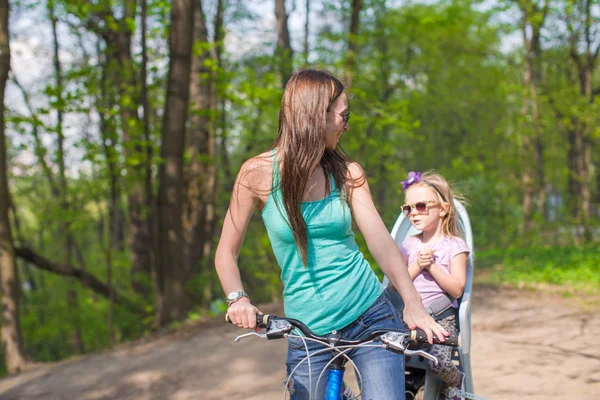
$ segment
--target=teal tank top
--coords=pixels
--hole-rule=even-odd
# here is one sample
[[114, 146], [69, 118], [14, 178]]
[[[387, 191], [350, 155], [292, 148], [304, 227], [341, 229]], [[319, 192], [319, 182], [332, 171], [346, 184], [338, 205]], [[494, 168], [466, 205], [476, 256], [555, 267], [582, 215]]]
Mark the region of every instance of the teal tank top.
[[383, 289], [377, 277], [357, 246], [352, 228], [352, 218], [348, 203], [343, 200], [332, 176], [331, 193], [323, 199], [312, 202], [302, 202], [301, 211], [307, 225], [308, 241], [308, 261], [306, 267], [303, 263], [288, 222], [279, 185], [280, 173], [276, 154], [273, 150], [273, 168], [272, 189], [265, 205], [261, 212], [275, 256], [281, 269], [281, 278], [284, 286], [283, 297], [286, 317], [297, 319], [304, 323], [314, 332], [319, 335], [324, 335], [340, 329], [352, 323], [370, 307], [382, 293]]

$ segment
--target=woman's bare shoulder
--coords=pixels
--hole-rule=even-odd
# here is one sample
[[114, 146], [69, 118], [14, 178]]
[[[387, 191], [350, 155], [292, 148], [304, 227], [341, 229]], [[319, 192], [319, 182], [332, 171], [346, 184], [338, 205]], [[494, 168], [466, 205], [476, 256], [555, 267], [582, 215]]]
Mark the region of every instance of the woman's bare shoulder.
[[359, 163], [354, 161], [346, 161], [347, 175], [348, 179], [352, 182], [356, 184], [361, 185], [366, 182], [366, 173]]
[[270, 185], [272, 173], [273, 155], [269, 152], [264, 152], [245, 161], [240, 169], [238, 176], [239, 181], [255, 188], [262, 188], [266, 185]]

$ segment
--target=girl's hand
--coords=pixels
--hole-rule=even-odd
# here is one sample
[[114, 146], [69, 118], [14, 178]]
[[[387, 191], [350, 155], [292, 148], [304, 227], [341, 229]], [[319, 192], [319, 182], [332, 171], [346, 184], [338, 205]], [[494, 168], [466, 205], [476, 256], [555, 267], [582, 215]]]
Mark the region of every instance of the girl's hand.
[[227, 313], [232, 323], [236, 325], [240, 328], [252, 329], [256, 327], [256, 314], [261, 312], [255, 307], [251, 304], [249, 299], [243, 296], [242, 298], [229, 306]]
[[417, 259], [418, 264], [421, 269], [427, 269], [433, 264], [434, 260], [434, 251], [431, 249], [427, 248], [423, 248], [419, 251], [419, 255]]
[[426, 333], [429, 343], [433, 345], [433, 337], [434, 333], [440, 342], [444, 342], [446, 337], [450, 334], [441, 326], [426, 312], [421, 304], [411, 305], [405, 303], [404, 316], [404, 320], [411, 330], [417, 328], [419, 328]]

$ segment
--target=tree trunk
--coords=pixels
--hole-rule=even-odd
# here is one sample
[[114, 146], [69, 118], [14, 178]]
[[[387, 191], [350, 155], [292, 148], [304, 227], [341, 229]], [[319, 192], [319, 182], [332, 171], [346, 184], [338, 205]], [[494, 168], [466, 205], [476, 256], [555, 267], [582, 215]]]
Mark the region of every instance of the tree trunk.
[[[131, 57], [131, 40], [133, 32], [123, 27], [117, 36], [120, 43], [118, 50], [119, 69], [117, 79], [121, 99], [120, 103], [123, 137], [124, 142], [128, 144], [126, 152], [127, 159], [138, 158], [144, 161], [137, 163], [128, 162], [128, 175], [129, 191], [128, 200], [130, 220], [130, 247], [132, 266], [132, 286], [141, 294], [146, 294], [148, 290], [143, 287], [143, 281], [150, 276], [152, 263], [152, 244], [151, 231], [148, 218], [151, 210], [147, 208], [149, 199], [145, 199], [147, 193], [145, 185], [147, 175], [145, 167], [148, 161], [144, 159], [146, 154], [143, 146], [137, 143], [143, 142], [140, 133], [136, 102], [132, 100], [137, 81], [133, 68], [133, 61]], [[135, 18], [135, 0], [128, 0], [127, 13], [123, 19]], [[127, 100], [131, 104], [124, 104]], [[130, 126], [131, 121], [136, 121]]]
[[[64, 147], [63, 120], [63, 111], [64, 103], [62, 94], [63, 90], [62, 75], [62, 70], [59, 55], [59, 44], [57, 34], [57, 20], [54, 13], [54, 1], [49, 1], [47, 5], [52, 28], [53, 48], [53, 62], [55, 70], [57, 103], [57, 122], [56, 126], [57, 140], [57, 163], [59, 168], [60, 202], [63, 213], [60, 224], [60, 229], [61, 235], [64, 240], [64, 252], [65, 258], [64, 262], [69, 265], [72, 261], [72, 257], [74, 241], [72, 236], [67, 187]], [[80, 311], [78, 295], [74, 288], [69, 288], [67, 294], [68, 303], [71, 310], [70, 317], [73, 330], [70, 334], [70, 341], [73, 352], [81, 354], [84, 353], [84, 347], [81, 323], [80, 318]]]
[[[532, 227], [533, 186], [534, 182], [533, 171], [529, 157], [532, 151], [531, 138], [525, 133], [524, 133], [522, 149], [522, 155], [524, 163], [522, 169], [522, 174], [523, 196], [522, 200], [523, 216], [523, 228], [525, 233], [530, 232]], [[529, 238], [525, 237], [525, 242], [528, 242]]]
[[544, 149], [540, 123], [540, 115], [538, 93], [542, 77], [542, 53], [540, 32], [544, 25], [548, 9], [548, 2], [545, 3], [541, 9], [533, 2], [519, 2], [522, 14], [521, 31], [525, 49], [525, 66], [523, 84], [525, 96], [523, 100], [522, 115], [525, 122], [531, 114], [532, 129], [529, 129], [528, 124], [524, 123], [526, 127], [523, 131], [523, 175], [522, 179], [523, 189], [523, 227], [526, 234], [531, 230], [533, 217], [534, 195], [537, 191], [537, 208], [541, 214], [545, 216], [545, 185], [546, 187], [543, 155]]
[[[202, 272], [209, 276], [212, 272], [212, 264], [208, 259], [212, 251], [215, 215], [214, 211], [217, 191], [216, 182], [216, 161], [215, 134], [217, 123], [218, 100], [217, 91], [218, 70], [221, 66], [222, 26], [223, 4], [219, 1], [214, 25], [215, 37], [212, 44], [213, 52], [206, 50], [194, 56], [192, 60], [192, 71], [190, 81], [191, 122], [186, 143], [186, 152], [189, 156], [190, 164], [186, 169], [186, 191], [184, 217], [183, 223], [185, 236], [186, 273], [190, 275], [201, 271], [198, 267], [203, 266]], [[201, 1], [195, 12], [194, 43], [201, 43], [205, 46], [210, 43]], [[202, 303], [206, 307], [212, 295], [210, 281], [205, 287]], [[206, 67], [206, 62], [212, 58], [214, 68]]]
[[209, 143], [214, 135], [214, 128], [212, 115], [214, 111], [211, 102], [211, 93], [213, 82], [215, 78], [207, 61], [212, 58], [208, 47], [209, 41], [206, 21], [201, 1], [195, 11], [194, 32], [194, 45], [200, 45], [203, 50], [195, 53], [192, 60], [190, 83], [190, 96], [191, 112], [186, 149], [187, 156], [190, 160], [190, 165], [186, 166], [185, 181], [186, 192], [184, 217], [183, 222], [185, 241], [186, 272], [190, 277], [193, 272], [197, 272], [202, 255], [202, 245], [206, 204], [205, 199], [209, 192], [207, 170], [212, 160], [213, 153], [209, 147]]
[[17, 373], [26, 366], [27, 361], [23, 351], [19, 308], [20, 288], [9, 218], [9, 193], [7, 175], [6, 141], [4, 129], [5, 125], [4, 116], [4, 93], [10, 67], [10, 53], [8, 24], [9, 7], [8, 0], [0, 0], [0, 102], [2, 106], [0, 110], [0, 282], [2, 310], [2, 322], [0, 336], [7, 369], [9, 373]]
[[[585, 12], [584, 17], [584, 36], [586, 45], [584, 62], [581, 64], [582, 68], [580, 74], [583, 78], [581, 82], [581, 91], [587, 102], [588, 106], [587, 110], [591, 112], [594, 102], [593, 79], [595, 72], [596, 61], [599, 55], [600, 49], [597, 38], [592, 37], [593, 18], [591, 9], [593, 1], [587, 0], [584, 8]], [[594, 141], [592, 137], [594, 126], [588, 122], [583, 140], [582, 157], [583, 161], [582, 172], [581, 201], [581, 205], [584, 230], [584, 240], [588, 243], [592, 241], [593, 236], [591, 219], [592, 215], [591, 205], [592, 195], [591, 191], [593, 166], [592, 162], [592, 147]], [[596, 42], [596, 50], [592, 49]], [[592, 118], [586, 118], [589, 122]], [[600, 191], [600, 187], [595, 189]]]
[[[213, 255], [212, 250], [214, 243], [214, 236], [217, 217], [216, 208], [216, 204], [219, 193], [217, 183], [217, 163], [218, 165], [216, 146], [216, 134], [219, 123], [222, 122], [223, 131], [226, 127], [226, 111], [224, 107], [219, 114], [218, 112], [220, 103], [219, 95], [218, 78], [216, 76], [212, 83], [211, 90], [211, 108], [213, 112], [212, 124], [213, 128], [212, 135], [209, 139], [209, 144], [208, 148], [212, 155], [211, 161], [208, 167], [208, 173], [209, 179], [207, 187], [208, 193], [208, 198], [206, 199], [205, 218], [204, 251], [203, 256], [204, 260]], [[222, 54], [224, 47], [225, 36], [224, 21], [224, 0], [218, 0], [218, 11], [215, 16], [214, 25], [215, 33], [213, 59], [220, 73], [223, 66], [222, 59]], [[204, 264], [210, 274], [214, 274], [213, 262], [210, 260]], [[205, 292], [205, 300], [208, 299]]]
[[105, 243], [106, 274], [108, 293], [109, 308], [108, 309], [107, 322], [109, 342], [111, 346], [115, 343], [114, 327], [114, 292], [112, 275], [113, 277], [113, 248], [112, 244], [116, 226], [116, 219], [115, 208], [110, 205], [107, 217], [108, 222], [103, 225], [106, 227], [106, 232], [104, 236], [106, 237]]
[[223, 173], [225, 185], [224, 192], [230, 192], [229, 188], [233, 189], [234, 179], [235, 179], [227, 149], [228, 136], [226, 115], [227, 104], [225, 99], [221, 99], [220, 103], [221, 117], [221, 124], [219, 148], [218, 160], [219, 164], [219, 168]]
[[363, 0], [352, 0], [352, 10], [349, 30], [348, 45], [348, 51], [346, 57], [344, 83], [347, 89], [350, 89], [352, 85], [352, 80], [355, 68], [357, 54], [358, 52], [358, 36], [360, 20], [360, 15], [364, 2]]
[[[535, 182], [531, 157], [533, 150], [532, 139], [529, 130], [524, 127], [522, 133], [523, 137], [522, 148], [522, 158], [523, 162], [522, 173], [523, 197], [522, 201], [523, 213], [523, 227], [526, 234], [531, 231], [533, 202], [534, 182]], [[527, 88], [530, 87], [531, 75], [531, 65], [527, 54], [526, 59], [523, 86]], [[529, 113], [529, 108], [528, 104], [530, 100], [525, 94], [523, 101], [523, 106], [521, 110], [523, 121], [526, 121]], [[522, 31], [526, 41], [526, 27], [524, 22]], [[525, 236], [527, 241], [527, 236]]]
[[291, 76], [293, 72], [293, 52], [291, 45], [290, 36], [288, 26], [288, 16], [286, 13], [285, 4], [285, 0], [275, 0], [275, 8], [276, 26], [278, 37], [276, 51], [276, 56], [282, 81], [282, 86], [284, 87]]
[[[383, 36], [377, 40], [376, 45], [379, 52], [377, 56], [381, 91], [378, 98], [380, 104], [386, 104], [390, 96], [394, 93], [394, 89], [390, 83], [390, 77], [392, 73], [392, 67], [390, 62], [389, 49], [389, 41]], [[379, 179], [376, 185], [373, 187], [372, 192], [376, 195], [377, 205], [380, 210], [385, 210], [387, 207], [388, 192], [391, 186], [387, 183], [386, 168], [389, 163], [390, 153], [382, 151], [379, 155], [377, 170], [377, 175]], [[378, 9], [375, 10], [376, 15], [381, 16], [376, 19], [375, 24], [377, 31], [384, 32], [381, 19], [385, 14], [385, 4], [380, 4]], [[381, 136], [387, 141], [386, 125], [381, 126]], [[371, 132], [375, 129], [374, 124], [365, 132]], [[374, 117], [372, 120], [379, 119]], [[364, 152], [363, 148], [360, 149]]]
[[578, 207], [579, 201], [578, 197], [580, 192], [580, 183], [578, 177], [578, 155], [580, 151], [578, 147], [578, 136], [575, 126], [568, 128], [567, 138], [568, 142], [567, 159], [567, 164], [569, 173], [568, 176], [568, 200], [569, 198], [568, 206], [570, 211], [570, 215], [578, 221], [580, 217], [579, 216]]
[[[146, 153], [144, 149], [137, 108], [137, 80], [131, 51], [132, 37], [134, 32], [130, 25], [130, 21], [135, 20], [136, 12], [136, 0], [124, 0], [124, 16], [120, 20], [113, 16], [111, 10], [103, 10], [103, 14], [95, 18], [104, 20], [104, 25], [100, 29], [98, 24], [93, 25], [97, 32], [103, 39], [106, 44], [107, 60], [111, 68], [110, 83], [117, 89], [119, 100], [118, 109], [120, 115], [124, 146], [126, 156], [128, 205], [130, 220], [130, 234], [129, 239], [132, 268], [132, 286], [142, 294], [147, 291], [143, 287], [144, 276], [150, 276], [152, 264], [152, 242], [151, 231], [148, 219], [149, 214], [147, 194], [145, 185], [147, 174], [147, 166]], [[106, 24], [108, 18], [113, 19], [117, 24]]]
[[305, 11], [304, 42], [304, 64], [308, 66], [309, 50], [309, 37], [310, 29], [309, 31], [310, 11], [310, 0], [305, 0]]
[[586, 136], [583, 140], [583, 145], [581, 157], [582, 161], [581, 164], [581, 180], [583, 184], [581, 186], [581, 204], [583, 227], [584, 227], [583, 236], [585, 243], [591, 243], [593, 236], [591, 218], [592, 217], [591, 208], [591, 203], [592, 195], [591, 190], [592, 172], [592, 140]]
[[192, 52], [195, 0], [174, 0], [172, 4], [169, 40], [170, 58], [161, 151], [162, 162], [159, 171], [158, 216], [158, 253], [156, 271], [156, 301], [156, 325], [161, 326], [171, 321], [186, 318], [189, 307], [189, 300], [185, 288], [186, 283], [182, 219], [183, 203], [183, 157], [185, 141], [185, 130], [189, 105], [189, 90]]
[[[118, 140], [116, 133], [115, 124], [108, 111], [111, 103], [111, 99], [114, 99], [114, 94], [107, 84], [107, 65], [106, 60], [102, 60], [101, 63], [100, 95], [96, 99], [97, 107], [99, 111], [100, 125], [100, 131], [109, 177], [109, 200], [107, 220], [102, 223], [101, 241], [105, 243], [105, 254], [107, 286], [109, 306], [107, 321], [109, 340], [111, 346], [114, 342], [114, 312], [115, 294], [112, 280], [113, 270], [113, 259], [114, 249], [124, 242], [117, 239], [119, 232], [119, 225], [117, 216], [120, 210], [119, 204], [120, 194], [118, 156], [115, 146]], [[98, 45], [98, 58], [103, 53]], [[133, 278], [131, 282], [135, 282]]]
[[[535, 165], [535, 173], [537, 180], [536, 190], [537, 192], [537, 206], [539, 213], [546, 218], [546, 181], [544, 165], [544, 145], [540, 123], [540, 116], [538, 94], [538, 89], [540, 85], [540, 79], [535, 77], [538, 73], [541, 75], [541, 65], [534, 75], [534, 78], [530, 83], [531, 109], [534, 129], [533, 150]], [[536, 53], [536, 58], [539, 60], [541, 56], [541, 47], [540, 49], [540, 53]]]
[[[577, 10], [582, 14], [578, 15], [572, 14], [567, 17], [579, 17], [580, 20], [578, 26], [582, 27], [582, 31], [578, 32], [573, 29], [572, 21], [568, 20], [567, 29], [570, 35], [569, 39], [570, 45], [570, 56], [576, 67], [579, 80], [579, 93], [585, 101], [583, 103], [585, 108], [573, 117], [575, 129], [574, 134], [575, 148], [577, 152], [576, 157], [576, 178], [571, 178], [578, 182], [577, 187], [580, 191], [576, 194], [577, 204], [577, 224], [583, 227], [583, 235], [582, 239], [586, 242], [590, 242], [593, 236], [591, 219], [592, 215], [591, 203], [592, 197], [592, 172], [593, 168], [592, 151], [593, 140], [592, 135], [594, 127], [593, 122], [593, 108], [595, 93], [593, 89], [593, 80], [596, 64], [600, 51], [600, 46], [592, 34], [593, 20], [591, 9], [592, 1], [585, 1], [571, 10]], [[585, 44], [583, 54], [579, 54], [581, 41]]]
[[[9, 198], [8, 202], [10, 213], [12, 213], [12, 223], [11, 227], [14, 227], [13, 245], [16, 246], [20, 245], [25, 245], [25, 241], [21, 233], [21, 225], [17, 210], [12, 199], [12, 197], [8, 192]], [[33, 272], [29, 265], [25, 262], [22, 266], [26, 281], [32, 293], [35, 293], [38, 289], [38, 284]]]
[[[115, 146], [117, 143], [117, 136], [114, 129], [115, 124], [108, 115], [105, 115], [110, 103], [111, 96], [107, 87], [106, 78], [106, 63], [103, 63], [101, 76], [100, 91], [100, 97], [96, 100], [99, 104], [100, 124], [100, 132], [102, 137], [103, 147], [108, 169], [109, 181], [109, 201], [106, 221], [102, 225], [101, 242], [105, 243], [104, 248], [105, 256], [107, 285], [109, 306], [107, 320], [109, 342], [112, 346], [115, 340], [114, 329], [114, 315], [115, 293], [113, 282], [113, 261], [115, 249], [119, 249], [123, 242], [119, 237], [123, 225], [118, 221], [124, 218], [118, 218], [121, 208], [119, 207], [120, 191], [118, 156]], [[144, 293], [143, 288], [136, 287], [134, 278], [132, 275], [131, 279], [134, 290], [139, 293]], [[133, 267], [130, 272], [133, 275]]]
[[[142, 62], [140, 74], [141, 88], [141, 101], [143, 112], [143, 136], [146, 150], [145, 159], [145, 207], [148, 211], [146, 221], [146, 225], [149, 230], [149, 241], [153, 242], [155, 236], [153, 228], [155, 225], [155, 220], [152, 215], [155, 215], [155, 203], [153, 187], [152, 164], [153, 153], [151, 133], [150, 131], [151, 125], [150, 121], [151, 109], [148, 94], [147, 72], [148, 60], [147, 42], [146, 38], [147, 32], [147, 0], [141, 0], [141, 34]], [[149, 251], [150, 264], [146, 267], [153, 271], [155, 262], [155, 252]], [[150, 293], [141, 287], [137, 289], [139, 293], [149, 294]], [[134, 278], [133, 282], [137, 282]]]
[[544, 146], [540, 118], [540, 104], [538, 92], [542, 82], [542, 59], [541, 36], [541, 30], [544, 24], [546, 15], [546, 10], [537, 13], [542, 15], [542, 19], [540, 22], [532, 23], [532, 36], [529, 43], [528, 49], [527, 60], [530, 78], [529, 81], [529, 92], [534, 136], [532, 149], [535, 163], [534, 169], [537, 180], [536, 184], [537, 200], [537, 207], [541, 215], [546, 216], [546, 181], [544, 163]]

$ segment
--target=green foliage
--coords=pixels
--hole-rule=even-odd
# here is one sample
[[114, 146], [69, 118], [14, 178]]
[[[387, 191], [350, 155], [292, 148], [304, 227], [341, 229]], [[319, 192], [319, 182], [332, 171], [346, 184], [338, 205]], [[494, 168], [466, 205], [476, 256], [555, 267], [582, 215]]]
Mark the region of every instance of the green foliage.
[[600, 250], [597, 246], [591, 247], [568, 247], [550, 246], [525, 248], [512, 246], [507, 248], [497, 248], [477, 252], [476, 268], [489, 275], [488, 279], [494, 282], [517, 284], [525, 283], [530, 284], [544, 283], [553, 285], [568, 286], [596, 293], [600, 292]]

